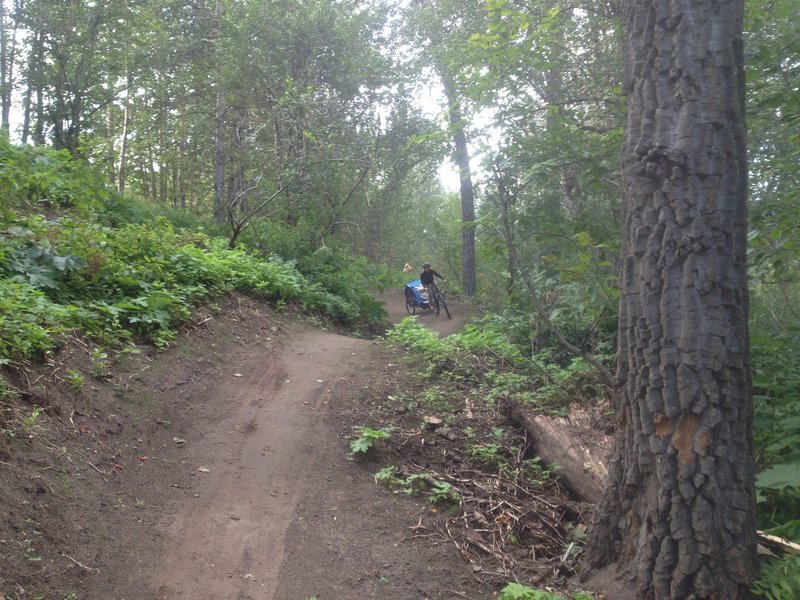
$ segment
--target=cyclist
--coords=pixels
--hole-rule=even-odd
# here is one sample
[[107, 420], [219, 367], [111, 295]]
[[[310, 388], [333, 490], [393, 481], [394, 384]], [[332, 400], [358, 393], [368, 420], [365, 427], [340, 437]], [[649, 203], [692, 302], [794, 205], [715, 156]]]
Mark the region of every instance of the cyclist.
[[422, 264], [422, 272], [420, 276], [420, 281], [428, 294], [429, 304], [432, 309], [435, 308], [435, 303], [433, 289], [435, 285], [434, 277], [437, 277], [444, 282], [448, 282], [446, 278], [431, 268], [429, 261]]

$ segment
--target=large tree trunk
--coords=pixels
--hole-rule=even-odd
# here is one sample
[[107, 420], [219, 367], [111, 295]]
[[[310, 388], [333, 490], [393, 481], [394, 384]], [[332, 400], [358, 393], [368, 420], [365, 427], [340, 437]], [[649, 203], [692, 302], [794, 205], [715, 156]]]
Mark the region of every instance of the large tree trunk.
[[698, 0], [678, 3], [630, 0], [627, 7], [626, 87], [629, 113], [623, 157], [625, 180], [625, 219], [619, 329], [617, 431], [616, 448], [604, 497], [597, 509], [587, 548], [586, 566], [595, 569], [608, 564], [628, 581], [641, 599], [749, 599], [749, 587], [757, 571], [754, 517], [755, 509], [751, 386], [747, 324], [746, 253], [746, 200], [747, 178], [745, 150], [742, 38], [743, 1]]

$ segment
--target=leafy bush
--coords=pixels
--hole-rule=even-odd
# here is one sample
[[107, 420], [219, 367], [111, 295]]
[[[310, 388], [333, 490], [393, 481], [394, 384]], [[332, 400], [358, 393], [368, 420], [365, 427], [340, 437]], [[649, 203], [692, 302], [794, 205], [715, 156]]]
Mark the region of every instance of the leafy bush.
[[785, 555], [779, 558], [770, 559], [762, 564], [760, 577], [751, 589], [756, 595], [764, 597], [770, 600], [793, 600], [800, 597], [800, 555]]
[[544, 371], [543, 383], [532, 396], [532, 402], [543, 405], [566, 407], [572, 402], [583, 400], [591, 402], [604, 396], [608, 391], [607, 385], [601, 380], [597, 370], [582, 357], [574, 357], [567, 366], [549, 365]]
[[318, 286], [318, 291], [313, 301], [320, 306], [324, 313], [339, 320], [349, 326], [360, 320], [369, 323], [379, 323], [386, 320], [385, 308], [368, 293], [370, 289], [384, 289], [391, 281], [388, 268], [370, 263], [363, 257], [354, 257], [332, 240], [320, 245], [319, 233], [308, 222], [302, 221], [292, 228], [283, 223], [265, 221], [253, 227], [244, 238], [263, 254], [293, 264], [302, 275]]
[[[501, 592], [498, 600], [563, 600], [563, 597], [550, 592], [537, 590], [531, 588], [514, 582], [511, 582], [506, 585]], [[592, 600], [593, 596], [582, 593], [578, 593], [573, 596], [574, 600]]]
[[415, 359], [424, 360], [428, 366], [420, 371], [423, 376], [430, 376], [443, 366], [447, 360], [450, 349], [448, 338], [440, 339], [436, 333], [428, 328], [418, 323], [416, 317], [407, 317], [387, 332], [387, 339], [401, 344], [413, 352]]
[[[276, 303], [296, 302], [305, 309], [319, 312], [345, 323], [383, 319], [383, 308], [360, 286], [346, 288], [347, 297], [338, 296], [323, 284], [343, 290], [344, 284], [333, 285], [334, 276], [323, 271], [322, 284], [300, 273], [294, 264], [277, 258], [263, 259], [242, 249], [229, 250], [225, 240], [194, 231], [177, 231], [163, 216], [142, 224], [125, 224], [113, 229], [89, 219], [45, 218], [37, 215], [19, 216], [13, 213], [11, 227], [0, 233], [0, 273], [3, 284], [25, 284], [5, 289], [4, 301], [7, 305], [22, 303], [30, 306], [28, 312], [9, 309], [4, 315], [2, 329], [7, 332], [6, 341], [0, 352], [7, 360], [28, 358], [52, 345], [48, 314], [54, 315], [55, 322], [65, 322], [60, 316], [70, 315], [69, 326], [81, 328], [100, 342], [110, 344], [128, 340], [133, 335], [160, 343], [170, 341], [170, 330], [189, 318], [193, 308], [211, 297], [237, 289]], [[35, 296], [36, 301], [29, 301], [21, 292]], [[31, 311], [41, 318], [30, 317]]]
[[5, 138], [1, 138], [0, 145], [0, 203], [7, 224], [13, 209], [31, 209], [37, 207], [91, 209], [110, 196], [100, 176], [85, 165], [72, 159], [68, 151], [55, 151], [49, 148], [29, 146], [15, 147]]
[[[288, 259], [273, 254], [268, 259], [243, 249], [229, 250], [226, 239], [185, 228], [209, 223], [175, 212], [122, 198], [104, 189], [101, 177], [65, 153], [41, 148], [16, 147], [0, 141], [0, 195], [6, 229], [0, 232], [0, 276], [3, 282], [25, 283], [50, 301], [73, 317], [70, 326], [79, 327], [104, 344], [125, 341], [134, 335], [160, 343], [169, 341], [172, 329], [188, 318], [194, 307], [212, 297], [237, 289], [280, 305], [292, 302], [307, 310], [318, 312], [349, 326], [384, 322], [384, 307], [369, 294], [368, 264], [326, 247], [312, 253], [301, 236], [284, 236]], [[5, 354], [28, 358], [48, 345], [49, 330], [43, 321], [29, 318], [26, 323], [17, 323], [14, 313], [6, 313], [4, 327], [8, 332], [29, 329], [17, 348], [4, 347]], [[47, 218], [32, 210], [45, 205]]]
[[[583, 359], [574, 357], [563, 367], [553, 360], [549, 349], [542, 350], [535, 360], [525, 355], [522, 348], [513, 342], [502, 319], [489, 317], [468, 325], [461, 331], [441, 339], [432, 331], [418, 323], [414, 317], [408, 317], [387, 333], [387, 339], [403, 344], [413, 355], [415, 362], [425, 361], [427, 366], [419, 371], [424, 378], [446, 371], [451, 382], [458, 381], [468, 384], [487, 402], [509, 399], [538, 406], [562, 409], [572, 401], [583, 400], [591, 402], [604, 396], [608, 391], [596, 370]], [[611, 357], [602, 357], [610, 361]]]
[[75, 311], [52, 302], [40, 291], [25, 283], [0, 279], [0, 364], [8, 364], [13, 362], [29, 360], [40, 355], [54, 346], [56, 336], [68, 329], [75, 318]]
[[374, 474], [375, 482], [388, 488], [396, 488], [400, 492], [411, 495], [422, 494], [426, 495], [428, 500], [432, 504], [459, 504], [461, 500], [461, 495], [451, 484], [437, 480], [429, 473], [415, 473], [405, 476], [393, 466], [387, 466]]
[[495, 316], [489, 316], [476, 323], [466, 325], [454, 340], [455, 347], [465, 352], [485, 355], [488, 349], [499, 363], [512, 367], [529, 367], [530, 363], [524, 354], [521, 347], [513, 342], [507, 331]]
[[754, 411], [754, 436], [758, 473], [756, 481], [759, 526], [777, 535], [800, 541], [796, 518], [800, 511], [800, 395], [800, 349], [796, 341], [800, 335], [800, 328], [795, 324], [769, 320], [762, 309], [755, 312], [754, 318], [760, 330], [751, 336], [751, 356], [753, 369]]

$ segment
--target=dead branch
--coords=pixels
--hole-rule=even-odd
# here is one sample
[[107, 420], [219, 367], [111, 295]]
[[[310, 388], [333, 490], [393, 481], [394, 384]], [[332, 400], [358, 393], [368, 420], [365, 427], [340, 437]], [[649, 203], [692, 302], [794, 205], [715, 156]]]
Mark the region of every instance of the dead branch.
[[65, 553], [62, 553], [62, 557], [63, 556], [73, 562], [73, 563], [87, 571], [99, 573], [101, 569], [86, 566], [69, 555]]

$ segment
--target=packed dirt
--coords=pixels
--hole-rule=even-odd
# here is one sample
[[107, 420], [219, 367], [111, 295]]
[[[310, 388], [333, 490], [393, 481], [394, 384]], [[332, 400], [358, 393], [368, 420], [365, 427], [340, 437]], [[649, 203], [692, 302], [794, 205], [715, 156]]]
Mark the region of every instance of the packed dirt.
[[[207, 313], [169, 349], [109, 358], [101, 365], [86, 342], [75, 337], [43, 367], [17, 375], [26, 405], [6, 406], [0, 458], [0, 598], [104, 599], [207, 598], [309, 599], [486, 597], [472, 590], [467, 567], [450, 548], [408, 540], [409, 527], [424, 504], [392, 494], [375, 485], [372, 472], [348, 459], [348, 436], [360, 422], [349, 399], [377, 372], [392, 377], [381, 343], [325, 331], [240, 297], [230, 300], [217, 314]], [[418, 318], [444, 335], [464, 324], [466, 307], [454, 308], [453, 320], [427, 311]], [[406, 316], [401, 292], [386, 295], [393, 322]], [[79, 373], [86, 379], [82, 386], [74, 385]]]
[[[399, 387], [413, 388], [414, 364], [397, 349], [376, 340], [360, 339], [238, 296], [203, 314], [169, 349], [107, 357], [79, 338], [71, 339], [46, 365], [15, 374], [25, 402], [5, 406], [0, 444], [0, 600], [145, 600], [166, 599], [342, 600], [489, 599], [518, 571], [525, 579], [568, 585], [564, 562], [530, 554], [520, 536], [535, 535], [538, 551], [551, 544], [559, 556], [565, 544], [557, 530], [582, 520], [580, 503], [547, 500], [542, 494], [521, 496], [516, 483], [508, 482], [513, 496], [498, 502], [499, 476], [486, 474], [487, 498], [480, 499], [481, 483], [473, 484], [447, 469], [465, 459], [456, 434], [446, 427], [434, 434], [419, 430], [419, 409], [391, 402]], [[429, 474], [458, 485], [470, 515], [446, 519], [447, 508], [376, 484], [375, 473], [387, 464], [423, 464]], [[362, 460], [348, 454], [355, 428], [391, 423], [402, 433]], [[467, 305], [452, 302], [453, 319], [427, 311], [417, 315], [419, 322], [445, 336], [463, 326], [472, 313]], [[407, 316], [402, 291], [382, 295], [392, 324]], [[500, 552], [499, 538], [514, 538], [517, 557]], [[472, 517], [499, 523], [491, 529], [469, 529]], [[480, 427], [473, 415], [465, 431]], [[517, 499], [523, 512], [511, 511]]]

